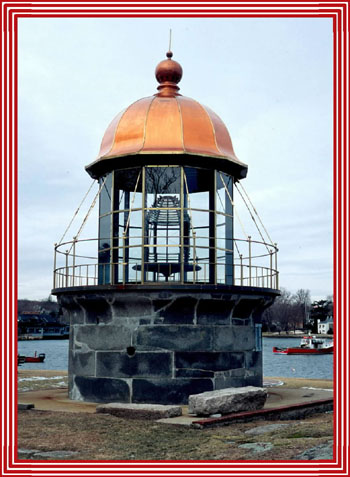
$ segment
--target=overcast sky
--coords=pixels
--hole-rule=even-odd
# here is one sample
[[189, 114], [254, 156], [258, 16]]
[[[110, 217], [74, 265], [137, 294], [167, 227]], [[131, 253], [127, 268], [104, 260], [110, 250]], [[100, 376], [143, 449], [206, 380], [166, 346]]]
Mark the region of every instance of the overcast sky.
[[[52, 287], [53, 244], [59, 241], [72, 216], [92, 181], [83, 168], [96, 158], [104, 131], [117, 113], [138, 99], [156, 93], [155, 67], [165, 56], [168, 46], [170, 27], [173, 32], [172, 49], [184, 72], [179, 93], [193, 98], [214, 110], [228, 127], [237, 157], [249, 166], [248, 175], [243, 183], [272, 238], [279, 246], [280, 285], [294, 292], [301, 288], [310, 290], [312, 299], [321, 299], [332, 293], [332, 25], [329, 18], [219, 19], [46, 19], [20, 18], [19, 23], [19, 269], [19, 298], [46, 298]], [[85, 232], [86, 237], [97, 237], [97, 219], [92, 216]], [[78, 220], [67, 238], [71, 239], [79, 227]]]

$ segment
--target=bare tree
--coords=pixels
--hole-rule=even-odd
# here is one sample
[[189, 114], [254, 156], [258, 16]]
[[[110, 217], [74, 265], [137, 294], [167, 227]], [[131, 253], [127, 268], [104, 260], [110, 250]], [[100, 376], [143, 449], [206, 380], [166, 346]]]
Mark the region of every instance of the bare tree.
[[283, 331], [288, 332], [292, 330], [294, 331], [299, 328], [304, 328], [307, 315], [310, 305], [310, 294], [309, 290], [299, 289], [294, 295], [286, 289], [282, 288], [281, 291], [281, 295], [277, 297], [273, 305], [264, 313], [263, 322], [265, 330], [270, 331]]
[[295, 321], [300, 323], [300, 327], [305, 328], [307, 324], [309, 317], [311, 303], [310, 290], [300, 289], [294, 294], [293, 299], [295, 306]]

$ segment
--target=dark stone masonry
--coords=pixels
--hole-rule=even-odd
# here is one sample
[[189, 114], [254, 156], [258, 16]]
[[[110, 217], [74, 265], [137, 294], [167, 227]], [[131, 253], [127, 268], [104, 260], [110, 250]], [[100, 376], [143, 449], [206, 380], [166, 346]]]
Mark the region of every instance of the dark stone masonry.
[[217, 287], [209, 286], [196, 290], [148, 287], [127, 286], [120, 290], [103, 287], [90, 287], [56, 291], [58, 300], [71, 323], [69, 365], [69, 394], [71, 399], [99, 402], [112, 402], [178, 404], [188, 403], [188, 395], [230, 387], [262, 385], [261, 314], [274, 298], [274, 293], [265, 289], [242, 287], [221, 290]]

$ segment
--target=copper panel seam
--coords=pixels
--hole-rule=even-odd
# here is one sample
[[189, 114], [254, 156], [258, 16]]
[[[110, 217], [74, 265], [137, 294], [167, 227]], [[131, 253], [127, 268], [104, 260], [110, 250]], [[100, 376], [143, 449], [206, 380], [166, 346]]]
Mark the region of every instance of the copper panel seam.
[[139, 151], [140, 154], [143, 151], [145, 143], [146, 137], [146, 132], [147, 122], [149, 114], [150, 109], [156, 97], [157, 96], [153, 96], [153, 99], [150, 101], [149, 106], [147, 110], [147, 112], [145, 116], [144, 122], [143, 135], [143, 140], [142, 145]]
[[227, 156], [234, 160], [238, 160], [235, 154], [230, 135], [225, 124], [217, 114], [207, 106], [203, 105], [202, 106], [210, 118], [213, 125], [213, 128], [215, 132], [217, 146], [218, 148], [224, 156]]
[[219, 152], [216, 146], [214, 138], [214, 132], [212, 128], [212, 124], [207, 114], [203, 114], [203, 109], [200, 103], [190, 98], [182, 96], [179, 102], [180, 103], [184, 126], [184, 143], [186, 152], [198, 153], [202, 153], [210, 155], [219, 155]]
[[[112, 150], [117, 129], [119, 125], [119, 123], [127, 108], [117, 114], [117, 115], [110, 123], [105, 132], [101, 142], [100, 149], [98, 154], [97, 159], [98, 160], [106, 155]], [[103, 151], [106, 149], [106, 152]], [[105, 142], [106, 144], [103, 143]]]
[[184, 141], [184, 127], [183, 122], [182, 113], [179, 101], [177, 96], [175, 96], [175, 98], [178, 108], [180, 118], [181, 126], [181, 139], [182, 143], [183, 151], [186, 152]]
[[[119, 122], [114, 139], [113, 148], [113, 154], [132, 153], [136, 153], [141, 150], [144, 139], [144, 127], [139, 125], [133, 132], [133, 127], [134, 117], [139, 118], [139, 123], [141, 123], [140, 119], [145, 116], [144, 113], [145, 106], [149, 108], [144, 103], [152, 103], [152, 97], [145, 97], [131, 104], [124, 112], [123, 116]], [[128, 131], [130, 132], [129, 137], [128, 136]]]
[[199, 103], [201, 107], [209, 119], [213, 132], [215, 144], [217, 149], [219, 153], [223, 154], [220, 148], [218, 147], [216, 135], [216, 130], [213, 123], [211, 118], [207, 111], [203, 105]]
[[174, 97], [157, 97], [155, 101], [153, 101], [148, 115], [146, 127], [144, 150], [147, 151], [157, 151], [167, 149], [169, 149], [183, 152], [182, 146], [181, 133], [181, 121], [177, 103]]

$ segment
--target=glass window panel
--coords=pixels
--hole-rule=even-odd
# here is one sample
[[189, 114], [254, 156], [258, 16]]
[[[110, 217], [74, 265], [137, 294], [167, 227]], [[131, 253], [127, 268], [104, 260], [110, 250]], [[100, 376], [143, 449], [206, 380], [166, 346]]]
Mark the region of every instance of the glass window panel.
[[142, 210], [137, 210], [139, 211], [133, 211], [130, 213], [129, 224], [129, 234], [130, 236], [139, 237], [141, 241], [142, 231]]
[[225, 173], [218, 171], [216, 174], [216, 184], [217, 188], [216, 195], [216, 209], [217, 213], [216, 218], [216, 229], [217, 241], [216, 241], [218, 249], [217, 256], [217, 279], [219, 283], [225, 283], [229, 285], [233, 285], [233, 262], [234, 258], [233, 249], [233, 192], [233, 178]]
[[200, 192], [198, 193], [190, 193], [189, 197], [187, 201], [187, 206], [189, 209], [196, 210], [196, 209], [208, 211], [209, 209], [209, 192]]
[[137, 187], [136, 192], [142, 193], [142, 180], [141, 175], [142, 168], [130, 168], [132, 169], [127, 169], [115, 171], [114, 187], [121, 190], [125, 192], [127, 191], [131, 193], [135, 191], [136, 183]]
[[[226, 197], [227, 193], [224, 187], [222, 185], [221, 189], [217, 189], [216, 194], [217, 194], [216, 199], [216, 211], [221, 213], [225, 213], [226, 211]], [[218, 187], [220, 185], [221, 181], [222, 180], [218, 180], [217, 183]]]
[[100, 206], [99, 214], [100, 216], [104, 214], [109, 213], [111, 210], [111, 205], [112, 183], [112, 173], [107, 174], [109, 175], [103, 177], [99, 179], [99, 183], [100, 187], [102, 187], [99, 198], [99, 202]]
[[110, 283], [110, 250], [103, 250], [99, 252], [98, 278], [98, 283], [99, 285], [108, 284]]
[[110, 232], [111, 222], [111, 214], [104, 216], [99, 219], [99, 250], [103, 249], [110, 248], [110, 242], [111, 244], [110, 238], [111, 230]]
[[181, 167], [147, 167], [145, 171], [146, 175], [145, 181], [146, 187], [145, 236], [145, 242], [148, 246], [145, 250], [145, 279], [151, 281], [166, 281], [179, 280], [181, 245], [181, 200], [180, 196], [181, 188]]
[[122, 218], [122, 216], [118, 213], [114, 213], [112, 214], [113, 226], [113, 245], [114, 247], [118, 247], [119, 245], [119, 236], [123, 235], [122, 234], [120, 221]]
[[199, 230], [203, 228], [209, 227], [209, 212], [207, 211], [193, 210], [189, 210], [189, 214], [192, 220], [192, 224], [191, 230], [192, 228], [195, 230]]
[[[141, 245], [141, 237], [130, 237], [129, 240], [129, 246], [131, 247], [136, 247], [136, 246], [140, 247]], [[133, 253], [134, 248], [130, 251], [130, 254]]]
[[146, 167], [146, 190], [147, 194], [153, 194], [156, 196], [160, 194], [180, 194], [180, 182], [181, 172], [180, 167]]
[[123, 192], [117, 187], [116, 186], [114, 182], [113, 193], [113, 199], [112, 210], [118, 210], [119, 208], [120, 200]]
[[142, 250], [140, 245], [139, 243], [137, 244], [132, 244], [129, 254], [130, 262], [132, 259], [135, 263], [139, 263], [141, 260], [141, 252]]
[[143, 195], [143, 194], [138, 192], [134, 193], [133, 191], [132, 196], [132, 200], [131, 207], [133, 210], [136, 209], [142, 209], [143, 205], [142, 199]]
[[212, 186], [214, 179], [214, 171], [205, 169], [195, 168], [191, 168], [185, 167], [184, 170], [186, 178], [187, 187], [186, 188], [186, 184], [184, 188], [187, 193], [187, 188], [190, 194], [194, 193], [198, 193], [204, 191], [208, 191]]

